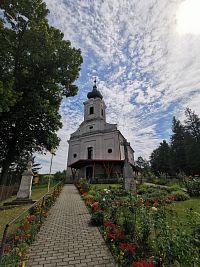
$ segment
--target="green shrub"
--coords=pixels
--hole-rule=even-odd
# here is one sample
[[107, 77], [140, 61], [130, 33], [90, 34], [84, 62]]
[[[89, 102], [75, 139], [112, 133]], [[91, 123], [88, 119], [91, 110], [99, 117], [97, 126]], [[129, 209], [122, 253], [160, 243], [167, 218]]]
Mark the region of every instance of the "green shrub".
[[86, 202], [87, 200], [92, 198], [93, 200], [94, 196], [89, 193], [90, 194], [88, 194], [84, 196], [83, 197], [83, 198]]
[[176, 190], [178, 191], [172, 191], [172, 195], [175, 196], [175, 200], [178, 201], [182, 201], [190, 199], [190, 196], [186, 193], [180, 190]]
[[147, 191], [149, 187], [150, 186], [148, 186], [144, 184], [140, 185], [140, 186], [137, 192], [139, 194], [145, 194]]
[[153, 183], [161, 185], [167, 185], [167, 181], [168, 183], [167, 179], [163, 178], [156, 178], [158, 179], [154, 179], [153, 182]]
[[189, 179], [185, 180], [185, 186], [189, 195], [192, 196], [200, 196], [200, 178], [195, 179], [191, 179], [187, 178]]
[[86, 178], [81, 178], [78, 182], [78, 183], [85, 192], [88, 192], [90, 190], [91, 186], [89, 182]]
[[102, 210], [97, 210], [99, 211], [94, 212], [91, 217], [91, 224], [95, 226], [99, 226], [103, 225], [104, 215]]
[[181, 188], [178, 184], [174, 184], [170, 186], [170, 190], [171, 192], [176, 191], [180, 191], [181, 189]]

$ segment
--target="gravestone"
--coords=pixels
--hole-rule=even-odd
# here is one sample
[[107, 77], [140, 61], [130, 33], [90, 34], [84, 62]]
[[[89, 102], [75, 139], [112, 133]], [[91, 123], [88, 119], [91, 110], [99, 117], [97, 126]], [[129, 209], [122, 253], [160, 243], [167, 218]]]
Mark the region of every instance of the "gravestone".
[[31, 204], [36, 202], [31, 199], [31, 192], [33, 176], [32, 167], [32, 161], [30, 160], [27, 165], [26, 170], [23, 172], [21, 181], [19, 189], [17, 194], [17, 198], [11, 202], [8, 202], [4, 203], [4, 206], [13, 206], [18, 205]]
[[133, 170], [129, 162], [125, 162], [124, 167], [123, 173], [124, 179], [124, 189], [127, 190], [133, 190], [135, 193], [136, 189], [136, 184], [133, 173]]
[[124, 156], [125, 156], [123, 172], [124, 184], [124, 189], [127, 190], [134, 190], [132, 191], [136, 192], [136, 182], [134, 178], [134, 175], [133, 170], [130, 163], [129, 164], [128, 155], [128, 151], [127, 147], [130, 146], [130, 142], [129, 144], [126, 139], [125, 139], [123, 143], [124, 147]]
[[29, 161], [27, 165], [26, 170], [22, 173], [22, 177], [19, 189], [17, 194], [17, 198], [11, 202], [6, 202], [2, 205], [4, 206], [11, 207], [19, 205], [30, 204], [34, 203], [35, 201], [31, 199], [31, 191], [33, 178], [32, 165], [32, 161]]
[[23, 172], [21, 181], [18, 193], [17, 194], [17, 199], [15, 200], [31, 200], [31, 192], [33, 176], [32, 167], [32, 163], [30, 160], [27, 165], [27, 167], [25, 171]]

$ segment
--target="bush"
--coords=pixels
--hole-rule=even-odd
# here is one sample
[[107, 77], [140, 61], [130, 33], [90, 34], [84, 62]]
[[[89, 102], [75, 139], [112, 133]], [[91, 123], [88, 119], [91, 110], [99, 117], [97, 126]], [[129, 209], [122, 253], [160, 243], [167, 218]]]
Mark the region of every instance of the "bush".
[[192, 196], [200, 196], [200, 179], [196, 178], [198, 179], [189, 179], [185, 180], [185, 186], [189, 195]]
[[171, 192], [176, 191], [181, 191], [181, 187], [177, 184], [174, 184], [170, 186], [170, 190]]
[[78, 183], [82, 189], [86, 192], [88, 192], [90, 190], [91, 186], [89, 182], [86, 178], [81, 178], [78, 182]]
[[180, 190], [176, 190], [178, 191], [172, 191], [172, 195], [174, 196], [176, 201], [182, 201], [190, 199], [190, 196], [186, 193]]
[[162, 177], [160, 178], [154, 179], [153, 182], [154, 184], [163, 185], [167, 185], [168, 181], [168, 180]]
[[145, 194], [147, 191], [149, 187], [147, 185], [143, 184], [139, 187], [139, 188], [137, 192], [139, 194]]
[[102, 210], [98, 210], [92, 214], [91, 219], [91, 224], [95, 226], [99, 226], [103, 225], [104, 215]]

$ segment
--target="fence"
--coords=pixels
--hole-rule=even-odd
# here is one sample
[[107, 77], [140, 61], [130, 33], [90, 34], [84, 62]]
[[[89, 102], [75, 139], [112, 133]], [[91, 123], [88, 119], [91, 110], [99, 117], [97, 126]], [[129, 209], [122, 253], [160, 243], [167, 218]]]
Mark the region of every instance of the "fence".
[[38, 220], [38, 223], [42, 223], [43, 218], [44, 210], [50, 208], [50, 207], [55, 200], [55, 199], [59, 194], [61, 190], [63, 185], [63, 181], [61, 181], [51, 189], [49, 193], [47, 193], [44, 195], [37, 201], [26, 210], [19, 215], [14, 219], [8, 223], [5, 227], [1, 243], [0, 250], [0, 264], [7, 247], [9, 247], [9, 251], [11, 246], [9, 243], [9, 237], [12, 236], [19, 227], [19, 225], [23, 222], [27, 215], [30, 215], [34, 209], [38, 211], [37, 213], [36, 220]]
[[18, 192], [19, 186], [20, 185], [13, 185], [7, 186], [4, 185], [0, 186], [0, 201], [2, 201], [10, 197]]

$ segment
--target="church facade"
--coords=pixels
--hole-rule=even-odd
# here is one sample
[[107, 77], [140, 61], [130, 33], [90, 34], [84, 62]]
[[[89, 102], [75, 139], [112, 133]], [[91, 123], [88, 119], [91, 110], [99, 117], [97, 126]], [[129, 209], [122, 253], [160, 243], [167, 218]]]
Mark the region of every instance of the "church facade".
[[96, 85], [96, 80], [93, 89], [87, 96], [88, 100], [84, 102], [84, 120], [76, 131], [72, 133], [68, 141], [69, 145], [68, 156], [68, 174], [70, 168], [73, 180], [83, 177], [87, 177], [90, 181], [99, 182], [105, 179], [117, 179], [123, 176], [123, 168], [125, 160], [124, 144], [127, 143], [127, 160], [133, 167], [133, 172], [137, 170], [134, 169], [134, 151], [118, 129], [116, 124], [111, 124], [106, 122], [106, 107], [103, 98]]

